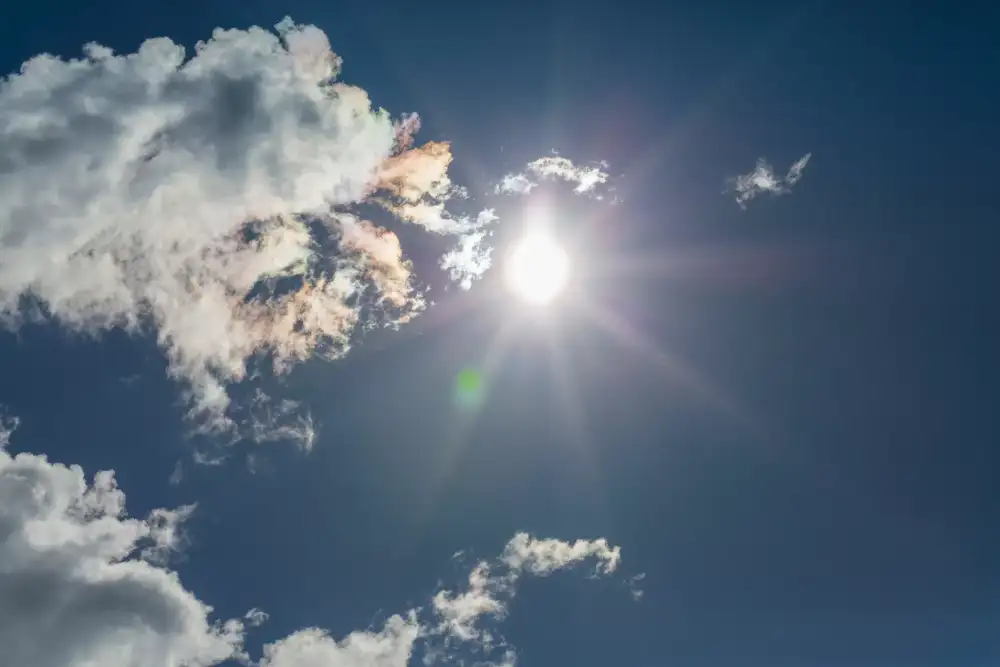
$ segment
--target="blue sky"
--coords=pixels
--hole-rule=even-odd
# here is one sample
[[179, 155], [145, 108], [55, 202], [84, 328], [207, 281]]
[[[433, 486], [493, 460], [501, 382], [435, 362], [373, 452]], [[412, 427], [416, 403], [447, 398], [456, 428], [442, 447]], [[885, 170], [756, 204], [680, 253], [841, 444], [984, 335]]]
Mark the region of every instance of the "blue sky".
[[[0, 31], [0, 71], [19, 75], [0, 82], [0, 405], [7, 418], [0, 443], [0, 667], [229, 665], [399, 667], [409, 664], [630, 665], [987, 665], [1000, 657], [1000, 543], [995, 534], [998, 377], [994, 203], [1000, 82], [990, 41], [996, 10], [936, 2], [902, 12], [854, 3], [510, 3], [488, 9], [471, 3], [205, 1], [158, 8], [107, 0], [81, 5], [41, 0], [8, 10]], [[570, 284], [548, 307], [528, 304], [510, 289], [511, 247], [543, 228], [567, 250]], [[110, 47], [70, 66], [37, 55], [79, 59], [87, 42]], [[235, 30], [194, 51], [218, 27]]]

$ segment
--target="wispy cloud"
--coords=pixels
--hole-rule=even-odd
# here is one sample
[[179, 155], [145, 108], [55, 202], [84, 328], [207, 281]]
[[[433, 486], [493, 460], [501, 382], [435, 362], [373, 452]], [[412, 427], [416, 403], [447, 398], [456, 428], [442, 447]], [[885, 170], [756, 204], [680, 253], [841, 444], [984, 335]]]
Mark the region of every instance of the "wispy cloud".
[[581, 194], [594, 192], [597, 187], [608, 182], [609, 174], [605, 171], [608, 165], [603, 162], [593, 165], [585, 166], [577, 165], [567, 158], [559, 156], [545, 156], [528, 163], [522, 172], [516, 172], [505, 175], [501, 181], [494, 188], [496, 194], [529, 194], [538, 184], [537, 179], [553, 179], [565, 181], [574, 185], [574, 192]]
[[760, 194], [782, 195], [790, 193], [794, 185], [800, 180], [804, 170], [811, 157], [811, 153], [808, 153], [793, 163], [784, 177], [776, 175], [771, 165], [763, 158], [759, 159], [754, 169], [750, 172], [727, 179], [727, 193], [734, 194], [737, 202], [742, 208], [746, 208], [745, 204]]
[[31, 312], [40, 312], [74, 330], [97, 333], [113, 328], [154, 331], [169, 360], [169, 372], [185, 385], [194, 419], [209, 430], [233, 428], [229, 386], [247, 378], [250, 358], [268, 359], [277, 374], [310, 357], [336, 358], [346, 353], [363, 313], [378, 311], [379, 322], [404, 322], [424, 308], [423, 298], [414, 290], [410, 265], [396, 235], [351, 212], [352, 205], [370, 200], [433, 233], [468, 233], [475, 221], [449, 215], [444, 204], [457, 191], [446, 176], [452, 153], [447, 143], [413, 144], [420, 122], [415, 113], [394, 121], [386, 112], [373, 109], [365, 90], [337, 81], [340, 63], [322, 30], [284, 20], [271, 30], [218, 30], [187, 59], [183, 48], [166, 38], [148, 39], [134, 54], [116, 55], [106, 47], [90, 44], [76, 61], [38, 55], [0, 83], [0, 319], [14, 328]]
[[509, 600], [515, 595], [516, 585], [523, 575], [546, 576], [558, 570], [569, 568], [587, 560], [595, 562], [598, 574], [608, 575], [616, 570], [620, 560], [620, 549], [609, 545], [605, 539], [577, 540], [572, 543], [550, 538], [538, 539], [526, 533], [518, 533], [506, 545], [500, 558], [493, 562], [481, 561], [471, 570], [465, 590], [456, 592], [445, 590], [438, 591], [433, 599], [433, 608], [440, 620], [434, 631], [446, 637], [466, 642], [474, 642], [488, 650], [495, 647], [496, 639], [491, 631], [481, 626], [479, 622], [489, 619], [503, 619], [507, 612]]
[[627, 579], [625, 583], [633, 599], [637, 601], [642, 599], [644, 595], [644, 591], [641, 583], [646, 577], [645, 573], [640, 573]]
[[[185, 544], [179, 527], [195, 508], [156, 509], [144, 520], [129, 517], [113, 471], [101, 471], [88, 481], [80, 467], [51, 462], [44, 456], [26, 453], [13, 455], [0, 446], [0, 618], [0, 644], [3, 664], [13, 667], [128, 667], [139, 664], [149, 667], [214, 666], [230, 659], [262, 667], [302, 667], [306, 665], [349, 665], [353, 667], [407, 667], [418, 645], [426, 655], [447, 663], [474, 656], [478, 665], [513, 666], [517, 654], [499, 633], [498, 623], [506, 616], [519, 581], [526, 575], [542, 576], [590, 561], [601, 576], [616, 572], [621, 551], [603, 539], [568, 542], [516, 534], [496, 559], [476, 563], [463, 586], [435, 591], [427, 606], [389, 616], [381, 629], [357, 630], [340, 639], [319, 628], [307, 628], [265, 645], [260, 661], [253, 661], [243, 647], [247, 630], [267, 623], [267, 613], [252, 608], [241, 619], [213, 620], [211, 607], [197, 598], [165, 564]], [[0, 428], [0, 443], [6, 446], [17, 421], [7, 419]]]

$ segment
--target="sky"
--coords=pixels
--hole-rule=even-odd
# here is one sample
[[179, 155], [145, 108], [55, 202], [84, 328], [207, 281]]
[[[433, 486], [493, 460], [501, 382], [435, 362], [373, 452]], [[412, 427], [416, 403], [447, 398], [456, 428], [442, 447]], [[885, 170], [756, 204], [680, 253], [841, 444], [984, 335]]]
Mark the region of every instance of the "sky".
[[[860, 3], [525, 3], [287, 2], [214, 0], [153, 6], [109, 0], [80, 4], [39, 0], [5, 10], [0, 33], [0, 263], [0, 667], [128, 666], [403, 667], [407, 665], [976, 666], [1000, 660], [1000, 549], [996, 396], [1000, 396], [994, 214], [1000, 83], [991, 39], [998, 13], [987, 5], [933, 2], [903, 10]], [[550, 252], [523, 266], [515, 249], [542, 234], [564, 249], [569, 282], [548, 304], [531, 303], [559, 261]]]

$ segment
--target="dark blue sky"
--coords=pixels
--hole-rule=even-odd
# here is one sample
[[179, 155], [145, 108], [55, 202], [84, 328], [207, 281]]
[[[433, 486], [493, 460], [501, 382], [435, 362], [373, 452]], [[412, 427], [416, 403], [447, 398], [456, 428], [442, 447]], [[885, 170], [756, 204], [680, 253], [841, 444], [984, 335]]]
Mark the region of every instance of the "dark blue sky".
[[[576, 319], [561, 326], [583, 421], [574, 429], [561, 412], [543, 346], [530, 330], [517, 337], [473, 426], [451, 400], [455, 374], [478, 361], [504, 313], [482, 318], [431, 313], [398, 333], [380, 333], [340, 362], [304, 364], [288, 377], [282, 394], [307, 402], [321, 429], [309, 456], [277, 445], [258, 450], [255, 474], [235, 459], [222, 467], [190, 468], [180, 486], [167, 484], [175, 462], [190, 456], [180, 395], [153, 340], [114, 334], [92, 341], [47, 324], [0, 334], [0, 403], [24, 420], [15, 447], [94, 469], [115, 468], [133, 512], [197, 500], [182, 580], [225, 617], [257, 605], [271, 614], [263, 640], [315, 624], [339, 633], [367, 626], [375, 613], [422, 602], [459, 548], [492, 555], [518, 529], [567, 539], [602, 536], [622, 547], [626, 575], [645, 571], [645, 597], [636, 604], [617, 581], [598, 583], [559, 578], [525, 586], [505, 628], [525, 667], [553, 664], [653, 666], [983, 665], [1000, 659], [1000, 599], [998, 357], [995, 154], [1000, 145], [1000, 75], [994, 45], [998, 11], [981, 2], [874, 8], [862, 3], [617, 3], [289, 2], [68, 3], [39, 0], [6, 9], [0, 35], [0, 70], [11, 71], [39, 51], [74, 56], [90, 40], [130, 53], [147, 37], [165, 35], [190, 46], [217, 27], [271, 26], [285, 15], [321, 27], [344, 62], [344, 77], [394, 113], [418, 110], [425, 122], [421, 138], [453, 141], [456, 181], [476, 186], [553, 149], [580, 161], [607, 159], [624, 202], [590, 225], [619, 271], [600, 273], [600, 299], [651, 342], [645, 354]], [[725, 180], [766, 155], [780, 170], [808, 151], [813, 158], [793, 194], [755, 199], [744, 212], [722, 192]], [[696, 392], [664, 358], [676, 359], [704, 378], [708, 394]], [[443, 313], [478, 298], [475, 290], [441, 297]]]

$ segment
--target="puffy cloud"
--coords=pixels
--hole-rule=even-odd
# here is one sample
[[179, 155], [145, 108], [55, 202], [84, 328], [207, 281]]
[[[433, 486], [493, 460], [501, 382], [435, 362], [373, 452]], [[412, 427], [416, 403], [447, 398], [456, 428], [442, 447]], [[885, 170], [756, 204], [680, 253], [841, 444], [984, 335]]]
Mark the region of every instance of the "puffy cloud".
[[402, 250], [398, 237], [390, 231], [379, 227], [370, 222], [343, 215], [338, 218], [342, 226], [342, 249], [359, 254], [358, 260], [373, 282], [382, 298], [395, 306], [402, 307], [413, 297], [410, 284], [411, 272], [411, 263], [403, 258]]
[[305, 629], [277, 642], [265, 646], [260, 667], [405, 667], [409, 664], [414, 645], [421, 633], [421, 627], [414, 612], [405, 617], [397, 615], [390, 617], [381, 631], [356, 631], [339, 641], [323, 630], [316, 628]]
[[[491, 210], [481, 211], [474, 219], [467, 216], [455, 216], [446, 210], [446, 203], [453, 198], [466, 198], [468, 194], [466, 189], [451, 182], [447, 172], [453, 158], [448, 142], [429, 142], [425, 145], [407, 150], [386, 160], [377, 174], [376, 190], [382, 191], [373, 200], [398, 217], [422, 227], [428, 231], [443, 234], [463, 234], [475, 229], [496, 219]], [[396, 125], [398, 145], [409, 145], [412, 140], [409, 134], [419, 128], [419, 118], [415, 122], [410, 115]]]
[[183, 524], [194, 512], [196, 505], [190, 504], [171, 510], [160, 508], [153, 510], [147, 520], [149, 531], [149, 537], [154, 543], [141, 551], [141, 557], [148, 562], [156, 564], [165, 564], [172, 554], [179, 552], [187, 543], [185, 534], [183, 530]]
[[[117, 487], [113, 471], [98, 472], [89, 484], [80, 468], [50, 462], [43, 456], [25, 453], [14, 455], [0, 448], [0, 662], [11, 667], [127, 667], [138, 664], [150, 667], [212, 666], [228, 658], [242, 656], [243, 621], [212, 622], [208, 619], [212, 610], [183, 587], [175, 574], [158, 565], [179, 542], [178, 524], [194, 509], [155, 510], [146, 521], [125, 516], [124, 494]], [[11, 423], [0, 429], [0, 443], [8, 442]], [[140, 556], [155, 556], [152, 563]]]
[[460, 237], [458, 244], [440, 258], [440, 266], [465, 290], [470, 289], [474, 281], [482, 277], [492, 267], [492, 254], [493, 248], [485, 243], [486, 239], [490, 232], [486, 231], [477, 231]]
[[567, 158], [559, 156], [546, 156], [527, 163], [524, 172], [507, 174], [495, 188], [497, 194], [527, 194], [539, 184], [530, 177], [561, 180], [574, 184], [574, 192], [581, 194], [593, 192], [599, 186], [608, 182], [607, 164], [603, 162], [596, 165], [586, 166], [577, 165]]
[[502, 557], [503, 562], [515, 572], [527, 571], [535, 575], [546, 575], [554, 571], [588, 558], [593, 558], [597, 560], [599, 570], [606, 574], [615, 571], [620, 561], [620, 548], [611, 547], [605, 539], [589, 540], [580, 540], [570, 543], [554, 539], [536, 539], [524, 533], [519, 533], [507, 544]]
[[727, 192], [735, 194], [736, 201], [742, 208], [746, 208], [746, 203], [760, 194], [766, 193], [774, 195], [782, 195], [790, 193], [793, 187], [801, 178], [803, 172], [811, 157], [811, 153], [807, 153], [791, 165], [787, 173], [783, 178], [775, 174], [772, 166], [763, 158], [759, 159], [754, 169], [750, 172], [727, 179]]
[[[245, 631], [268, 621], [267, 613], [251, 608], [242, 619], [211, 620], [212, 609], [184, 587], [176, 574], [165, 567], [167, 557], [183, 544], [179, 526], [195, 508], [155, 509], [146, 520], [131, 518], [125, 513], [125, 496], [116, 484], [113, 470], [98, 472], [89, 483], [80, 467], [50, 462], [46, 457], [27, 453], [13, 455], [4, 448], [0, 450], [0, 644], [5, 667], [133, 667], [207, 667], [231, 659], [267, 667], [406, 667], [418, 646], [426, 655], [445, 662], [471, 653], [485, 659], [479, 664], [514, 665], [515, 652], [496, 632], [495, 622], [504, 619], [519, 580], [525, 575], [544, 575], [591, 560], [602, 575], [615, 571], [621, 552], [602, 539], [567, 542], [516, 534], [496, 560], [476, 563], [463, 587], [436, 591], [427, 607], [390, 616], [380, 630], [360, 630], [338, 639], [319, 628], [306, 628], [265, 646], [260, 662], [253, 662], [242, 647]], [[7, 444], [16, 420], [0, 421], [0, 443]]]
[[438, 632], [447, 634], [463, 641], [470, 641], [481, 637], [481, 633], [476, 626], [478, 620], [484, 616], [501, 617], [505, 612], [505, 605], [496, 595], [505, 591], [507, 587], [505, 581], [491, 578], [489, 564], [482, 562], [475, 566], [469, 576], [467, 590], [458, 594], [448, 590], [437, 591], [433, 599], [433, 609], [440, 618]]
[[445, 196], [450, 183], [447, 173], [448, 167], [453, 159], [449, 144], [442, 142], [430, 142], [422, 146], [389, 158], [383, 162], [378, 175], [378, 186], [408, 201], [418, 201], [425, 195]]
[[385, 111], [373, 109], [364, 90], [335, 80], [341, 64], [321, 30], [284, 20], [273, 31], [219, 29], [187, 58], [184, 49], [167, 38], [147, 39], [134, 54], [120, 55], [92, 43], [77, 60], [38, 55], [0, 83], [0, 296], [0, 321], [15, 328], [28, 313], [41, 312], [74, 330], [97, 333], [113, 327], [154, 331], [168, 358], [170, 373], [186, 386], [194, 415], [209, 428], [231, 428], [229, 386], [246, 378], [250, 358], [269, 359], [277, 373], [310, 356], [339, 357], [348, 351], [352, 332], [374, 301], [384, 321], [404, 321], [424, 307], [411, 285], [410, 267], [395, 235], [349, 213], [348, 208], [382, 191], [400, 216], [433, 231], [468, 231], [443, 209], [451, 188], [446, 172], [452, 156], [445, 142], [412, 147], [420, 117], [409, 115], [394, 123]]
[[495, 192], [498, 194], [529, 194], [538, 184], [530, 179], [525, 173], [512, 173], [504, 176], [500, 183], [495, 186]]

